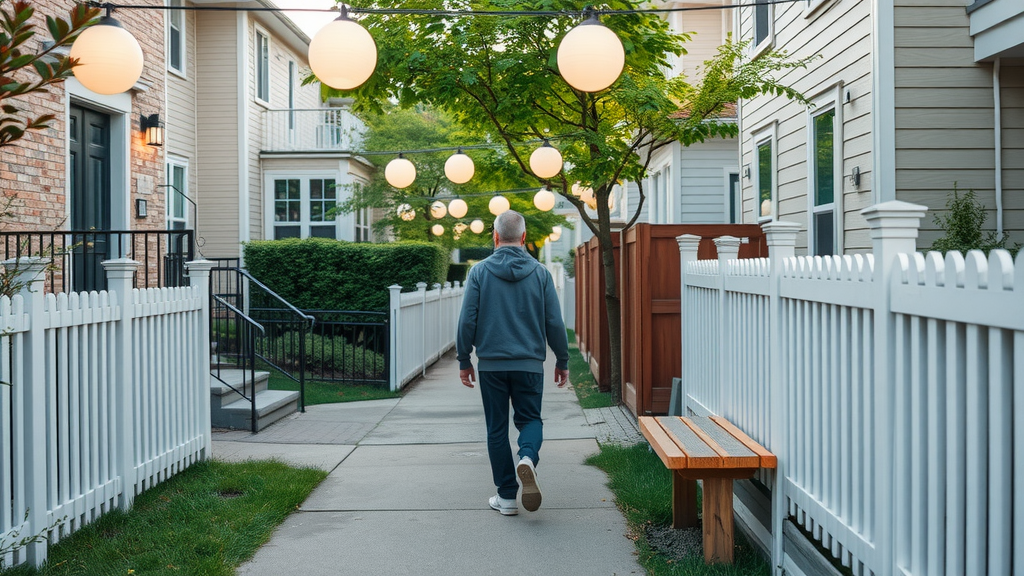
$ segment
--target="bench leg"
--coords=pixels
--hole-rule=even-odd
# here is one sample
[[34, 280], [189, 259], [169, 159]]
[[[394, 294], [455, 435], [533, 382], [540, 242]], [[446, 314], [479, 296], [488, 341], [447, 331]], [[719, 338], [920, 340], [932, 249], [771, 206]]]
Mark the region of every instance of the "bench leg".
[[673, 514], [673, 528], [690, 528], [699, 526], [697, 514], [697, 493], [696, 480], [683, 478], [679, 470], [673, 470], [673, 494], [672, 498]]
[[721, 563], [732, 564], [734, 547], [733, 520], [733, 478], [705, 478], [703, 482], [703, 540], [706, 563]]

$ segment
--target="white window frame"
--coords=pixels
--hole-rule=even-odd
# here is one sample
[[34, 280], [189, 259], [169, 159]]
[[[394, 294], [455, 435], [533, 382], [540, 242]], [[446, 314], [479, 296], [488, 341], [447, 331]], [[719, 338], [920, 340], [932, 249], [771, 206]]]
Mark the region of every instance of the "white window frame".
[[[739, 170], [734, 167], [725, 167], [723, 170], [723, 223], [742, 223], [743, 221], [743, 182]], [[733, 196], [733, 191], [730, 186], [730, 177], [736, 175], [736, 184], [737, 188], [735, 196]], [[734, 222], [731, 214], [735, 210], [736, 218]]]
[[[274, 218], [275, 210], [274, 185], [276, 180], [289, 180], [294, 179], [300, 181], [300, 216], [299, 221], [291, 225], [298, 225], [300, 229], [299, 238], [305, 239], [310, 237], [310, 226], [327, 224], [325, 222], [311, 222], [310, 201], [311, 203], [309, 181], [316, 179], [333, 179], [335, 183], [335, 202], [339, 204], [342, 200], [343, 183], [340, 172], [334, 171], [297, 171], [265, 172], [264, 193], [265, 202], [264, 227], [264, 238], [272, 241], [275, 237], [275, 222]], [[334, 238], [340, 240], [347, 238], [343, 226], [347, 220], [343, 214], [336, 213], [334, 221], [335, 233]]]
[[[255, 30], [254, 35], [254, 96], [256, 101], [269, 107], [271, 96], [271, 38], [269, 32], [258, 26], [254, 26]], [[262, 77], [261, 70], [261, 38], [265, 41], [267, 58], [265, 76], [266, 98], [261, 95], [261, 88], [264, 84], [260, 82]]]
[[812, 18], [819, 12], [821, 7], [829, 2], [829, 0], [804, 0], [804, 9], [803, 14], [804, 18]]
[[297, 63], [293, 60], [288, 60], [288, 81], [287, 108], [289, 109], [288, 116], [288, 128], [290, 135], [290, 140], [294, 143], [295, 121], [296, 123], [295, 108], [295, 101], [297, 86]]
[[356, 242], [371, 242], [372, 240], [370, 221], [370, 208], [363, 208], [355, 211], [354, 236]]
[[[815, 216], [820, 213], [833, 211], [833, 250], [835, 254], [843, 254], [844, 249], [843, 216], [844, 159], [843, 112], [842, 99], [843, 87], [841, 83], [826, 90], [812, 100], [813, 106], [807, 108], [807, 168], [808, 172], [807, 185], [808, 235], [807, 249], [809, 255], [817, 254], [815, 222]], [[817, 117], [834, 110], [833, 153], [833, 203], [816, 206], [815, 189], [816, 172], [815, 129], [814, 121]]]
[[[775, 19], [774, 8], [774, 4], [767, 4], [767, 25], [768, 29], [765, 37], [760, 43], [756, 42], [757, 28], [757, 5], [751, 6], [751, 38], [754, 41], [751, 46], [751, 57], [755, 57], [763, 53], [769, 49], [774, 45], [775, 37], [774, 23]], [[758, 0], [755, 0], [755, 3], [762, 3]]]
[[[184, 224], [183, 229], [188, 229], [190, 224], [189, 195], [189, 165], [187, 159], [172, 156], [168, 156], [165, 163], [167, 174], [167, 182], [165, 204], [165, 229], [172, 230], [171, 224], [175, 222], [181, 222]], [[173, 169], [178, 168], [183, 169], [183, 187], [180, 191], [183, 196], [182, 201], [184, 204], [184, 218], [177, 218], [172, 215], [172, 211], [175, 199], [179, 196], [177, 191], [173, 188], [174, 181], [173, 178]]]
[[[754, 221], [760, 223], [778, 220], [778, 153], [777, 124], [774, 120], [771, 124], [753, 132], [751, 139], [751, 151], [752, 155], [750, 179], [753, 185], [753, 207]], [[761, 216], [759, 155], [758, 148], [766, 142], [771, 144], [771, 154], [770, 158], [772, 179], [770, 191], [771, 197], [771, 214], [767, 216]]]
[[[183, 10], [167, 10], [167, 28], [166, 26], [167, 34], [166, 43], [167, 51], [166, 64], [168, 71], [184, 78], [187, 78], [187, 50], [186, 29], [187, 23], [186, 12]], [[172, 45], [171, 38], [174, 28], [174, 17], [180, 16], [180, 29], [176, 31], [180, 35], [178, 55], [181, 64], [180, 68], [175, 68], [172, 64]], [[175, 6], [184, 7], [184, 0], [167, 0], [167, 6]]]

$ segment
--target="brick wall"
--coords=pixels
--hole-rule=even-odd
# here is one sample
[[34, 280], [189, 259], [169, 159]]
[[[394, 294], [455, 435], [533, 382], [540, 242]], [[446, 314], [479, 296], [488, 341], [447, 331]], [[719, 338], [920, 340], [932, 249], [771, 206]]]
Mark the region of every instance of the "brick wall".
[[[13, 145], [0, 148], [0, 191], [6, 194], [17, 194], [12, 217], [0, 223], [1, 230], [42, 230], [65, 228], [69, 225], [66, 168], [67, 151], [66, 130], [69, 99], [63, 85], [57, 85], [45, 93], [34, 94], [18, 99], [20, 105], [34, 115], [50, 113], [57, 116], [49, 129], [31, 133]], [[113, 15], [140, 42], [146, 62], [141, 79], [150, 84], [148, 90], [132, 92], [130, 160], [131, 186], [130, 226], [134, 229], [164, 229], [164, 213], [165, 193], [154, 187], [166, 180], [162, 149], [145, 145], [139, 127], [139, 114], [160, 113], [164, 118], [165, 36], [164, 13], [157, 10], [121, 10]], [[45, 15], [65, 16], [74, 2], [63, 0], [40, 0], [35, 3], [36, 13], [32, 20], [39, 25], [36, 37], [29, 41], [30, 47], [38, 47], [43, 40], [50, 39], [45, 27]], [[148, 205], [148, 219], [135, 219], [134, 200], [138, 197], [146, 198]], [[162, 0], [142, 0], [136, 3], [160, 5]]]

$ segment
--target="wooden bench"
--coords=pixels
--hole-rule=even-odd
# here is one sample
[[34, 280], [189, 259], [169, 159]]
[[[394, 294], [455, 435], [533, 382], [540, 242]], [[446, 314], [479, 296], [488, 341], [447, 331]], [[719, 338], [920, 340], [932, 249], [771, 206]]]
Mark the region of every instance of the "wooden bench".
[[678, 529], [698, 526], [696, 503], [696, 480], [703, 480], [703, 540], [706, 563], [720, 562], [732, 564], [733, 560], [733, 480], [751, 478], [758, 468], [775, 468], [778, 462], [775, 456], [722, 417], [680, 417], [676, 416], [650, 417], [639, 417], [640, 429], [667, 468], [673, 471], [673, 527]]

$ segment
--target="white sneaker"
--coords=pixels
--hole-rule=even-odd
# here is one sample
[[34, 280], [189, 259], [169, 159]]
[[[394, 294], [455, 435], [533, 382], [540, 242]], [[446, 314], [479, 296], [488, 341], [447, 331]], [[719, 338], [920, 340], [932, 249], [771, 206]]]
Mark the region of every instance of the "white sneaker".
[[522, 489], [522, 493], [521, 497], [524, 508], [528, 511], [535, 511], [539, 509], [542, 499], [542, 495], [537, 482], [537, 476], [534, 464], [531, 458], [527, 457], [523, 457], [518, 464], [516, 468], [517, 478]]
[[496, 494], [489, 499], [489, 504], [491, 508], [498, 511], [503, 515], [507, 516], [518, 515], [518, 507], [515, 499], [505, 499]]

